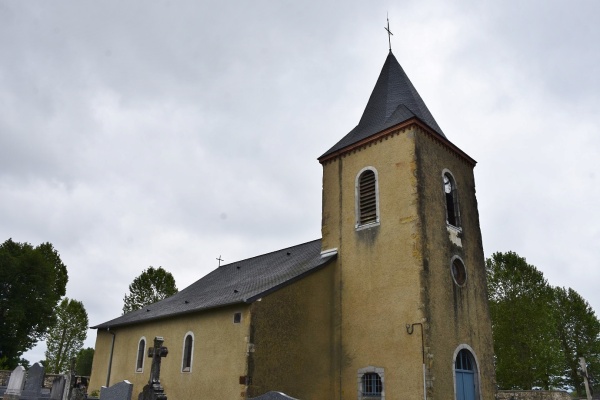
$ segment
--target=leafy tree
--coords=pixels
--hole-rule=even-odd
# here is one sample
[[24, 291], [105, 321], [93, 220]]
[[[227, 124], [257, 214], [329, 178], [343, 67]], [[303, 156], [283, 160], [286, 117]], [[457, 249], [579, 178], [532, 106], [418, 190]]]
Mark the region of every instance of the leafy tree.
[[496, 358], [496, 378], [500, 389], [531, 389], [535, 387], [549, 388], [560, 385], [563, 358], [560, 345], [556, 333], [556, 314], [553, 308], [554, 292], [538, 269], [514, 252], [498, 253], [486, 260], [489, 302]]
[[0, 350], [6, 359], [4, 365], [9, 369], [14, 369], [18, 364], [22, 354], [33, 347], [35, 343], [45, 337], [48, 327], [54, 323], [54, 309], [61, 297], [65, 295], [68, 278], [67, 269], [61, 260], [59, 254], [50, 243], [44, 243], [34, 248], [30, 243], [18, 243], [9, 239], [0, 245]]
[[20, 358], [19, 363], [19, 365], [23, 366], [27, 371], [29, 369], [31, 365], [29, 361], [30, 360], [28, 360], [24, 358]]
[[155, 268], [151, 266], [148, 269], [143, 271], [141, 275], [135, 278], [129, 286], [130, 294], [124, 296], [123, 314], [140, 309], [146, 305], [151, 304], [164, 299], [178, 292], [174, 278], [171, 273], [167, 272], [161, 267]]
[[560, 342], [564, 359], [564, 370], [565, 384], [577, 391], [578, 395], [585, 396], [585, 389], [583, 385], [583, 378], [578, 374], [579, 362], [579, 357], [585, 357], [589, 372], [600, 372], [600, 322], [597, 318], [591, 306], [574, 289], [554, 288], [558, 338]]
[[75, 358], [82, 347], [83, 343], [87, 336], [88, 322], [88, 318], [87, 313], [82, 303], [76, 300], [64, 298], [56, 310], [56, 323], [50, 328], [46, 342], [47, 350], [45, 354], [47, 362], [46, 368], [52, 373], [59, 373], [68, 371], [71, 358]]
[[92, 365], [94, 353], [94, 348], [86, 348], [80, 350], [77, 355], [76, 360], [76, 365], [75, 369], [78, 376], [91, 376]]

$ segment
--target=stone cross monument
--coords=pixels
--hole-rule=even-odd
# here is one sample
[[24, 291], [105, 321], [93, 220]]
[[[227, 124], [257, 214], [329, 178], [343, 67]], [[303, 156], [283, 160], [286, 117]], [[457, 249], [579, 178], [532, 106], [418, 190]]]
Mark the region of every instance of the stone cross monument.
[[164, 390], [160, 382], [160, 372], [161, 358], [166, 357], [168, 353], [167, 347], [162, 346], [165, 338], [156, 336], [154, 339], [154, 346], [148, 349], [148, 357], [152, 358], [152, 362], [150, 376], [148, 384], [144, 386], [142, 393], [139, 393], [138, 400], [167, 400], [167, 396], [164, 392]]

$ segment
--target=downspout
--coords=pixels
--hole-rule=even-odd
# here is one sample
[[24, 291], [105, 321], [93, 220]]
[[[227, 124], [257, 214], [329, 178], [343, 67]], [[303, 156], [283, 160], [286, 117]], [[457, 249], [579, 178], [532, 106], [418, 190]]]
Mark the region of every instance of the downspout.
[[109, 387], [110, 378], [111, 374], [112, 362], [114, 350], [115, 337], [115, 333], [110, 331], [110, 327], [108, 327], [106, 331], [112, 335], [112, 338], [111, 347], [109, 361], [107, 374], [106, 387]]
[[413, 334], [415, 325], [419, 325], [421, 328], [421, 334], [422, 354], [422, 360], [423, 380], [424, 400], [427, 400], [426, 387], [426, 367], [425, 358], [424, 341], [423, 324], [421, 323], [413, 323], [412, 325], [410, 324], [406, 324], [406, 329], [408, 334], [411, 335]]

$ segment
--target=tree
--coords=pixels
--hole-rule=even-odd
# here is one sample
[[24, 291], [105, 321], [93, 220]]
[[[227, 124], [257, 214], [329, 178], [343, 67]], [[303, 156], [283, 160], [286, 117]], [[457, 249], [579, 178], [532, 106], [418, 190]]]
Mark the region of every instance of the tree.
[[92, 365], [94, 353], [94, 348], [86, 348], [80, 350], [77, 355], [76, 360], [76, 365], [75, 369], [76, 371], [76, 375], [81, 376], [91, 376]]
[[88, 318], [86, 310], [81, 302], [64, 298], [56, 310], [56, 321], [50, 329], [46, 340], [47, 350], [45, 354], [47, 362], [46, 367], [50, 373], [58, 374], [69, 370], [70, 360], [76, 357], [83, 345], [83, 343], [87, 336], [88, 322]]
[[592, 308], [574, 289], [554, 288], [557, 325], [557, 331], [564, 358], [564, 369], [565, 385], [570, 387], [577, 391], [578, 395], [585, 396], [585, 390], [583, 386], [583, 378], [578, 374], [579, 362], [579, 357], [585, 357], [589, 371], [596, 374], [600, 373], [600, 322], [597, 318]]
[[151, 266], [146, 270], [144, 270], [140, 276], [136, 277], [129, 286], [130, 295], [126, 294], [124, 298], [123, 314], [140, 309], [146, 305], [151, 304], [164, 299], [178, 292], [174, 278], [171, 273], [167, 272], [161, 267], [155, 268]]
[[0, 245], [0, 351], [6, 359], [4, 364], [9, 370], [16, 367], [22, 354], [33, 347], [36, 342], [44, 338], [48, 328], [54, 321], [54, 309], [61, 297], [65, 295], [68, 278], [67, 269], [61, 260], [59, 254], [50, 243], [44, 243], [34, 248], [30, 243], [18, 243], [9, 239]]
[[539, 270], [514, 252], [498, 253], [486, 260], [489, 303], [496, 359], [496, 378], [500, 389], [531, 389], [538, 386], [547, 389], [561, 384], [563, 355], [556, 333], [556, 314], [553, 308], [553, 291]]
[[31, 365], [29, 361], [30, 360], [28, 360], [24, 358], [20, 358], [19, 363], [19, 365], [23, 366], [27, 371], [29, 369]]

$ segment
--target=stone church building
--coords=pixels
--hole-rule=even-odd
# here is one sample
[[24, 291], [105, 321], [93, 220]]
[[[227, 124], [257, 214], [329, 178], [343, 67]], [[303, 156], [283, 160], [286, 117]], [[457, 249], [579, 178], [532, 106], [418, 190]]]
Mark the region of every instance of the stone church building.
[[494, 399], [495, 390], [492, 333], [486, 295], [486, 278], [473, 171], [476, 162], [446, 137], [390, 50], [358, 125], [318, 159], [323, 167], [322, 238], [220, 267], [174, 296], [94, 327], [98, 330], [89, 391], [127, 379], [134, 384], [134, 396], [148, 381], [151, 360], [145, 356], [155, 336], [163, 336], [170, 353], [162, 361], [161, 382], [170, 400], [251, 398], [270, 391], [280, 391], [300, 400], [397, 399]]

